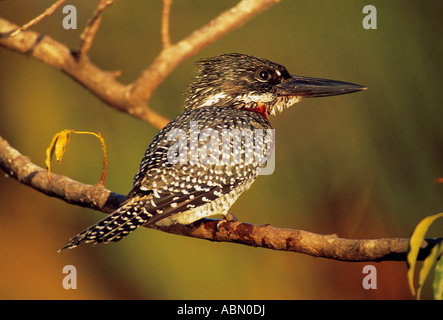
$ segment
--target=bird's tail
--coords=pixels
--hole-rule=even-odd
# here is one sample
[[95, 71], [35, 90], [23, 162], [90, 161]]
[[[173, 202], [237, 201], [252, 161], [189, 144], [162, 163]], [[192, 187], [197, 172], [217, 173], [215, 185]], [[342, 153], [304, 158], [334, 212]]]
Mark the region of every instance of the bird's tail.
[[149, 220], [153, 215], [147, 211], [144, 204], [147, 199], [139, 198], [132, 198], [132, 199], [120, 207], [110, 215], [70, 239], [68, 244], [59, 250], [59, 252], [66, 249], [71, 249], [76, 247], [81, 243], [94, 243], [92, 244], [115, 242], [121, 239]]

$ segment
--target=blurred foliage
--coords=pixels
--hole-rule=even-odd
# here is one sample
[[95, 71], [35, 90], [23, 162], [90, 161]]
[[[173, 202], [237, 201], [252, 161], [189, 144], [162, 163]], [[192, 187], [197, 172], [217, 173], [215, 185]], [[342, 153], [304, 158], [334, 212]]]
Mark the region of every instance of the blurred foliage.
[[[193, 61], [223, 53], [240, 52], [260, 56], [285, 65], [291, 73], [352, 82], [368, 86], [367, 91], [350, 95], [305, 100], [271, 120], [276, 130], [276, 169], [273, 175], [259, 177], [250, 190], [241, 196], [231, 210], [241, 221], [300, 229], [352, 238], [408, 237], [421, 218], [443, 211], [443, 185], [434, 181], [443, 175], [442, 55], [443, 51], [441, 17], [443, 2], [437, 0], [417, 1], [412, 0], [372, 1], [378, 12], [378, 30], [362, 29], [364, 1], [346, 0], [298, 0], [279, 3], [186, 61], [159, 87], [149, 104], [154, 110], [171, 119], [181, 113], [186, 86], [194, 76]], [[123, 241], [110, 245], [78, 248], [61, 254], [56, 252], [72, 236], [104, 216], [100, 213], [66, 204], [23, 186], [1, 174], [0, 179], [0, 298], [75, 299], [139, 298], [148, 299], [410, 299], [404, 262], [377, 263], [377, 290], [364, 290], [362, 284], [364, 263], [346, 263], [237, 245], [190, 239], [146, 229], [139, 230]], [[128, 193], [144, 151], [158, 130], [138, 120], [110, 108], [61, 72], [29, 57], [0, 49], [0, 134], [37, 164], [44, 166], [45, 150], [54, 134], [64, 129], [100, 132], [106, 140], [109, 160], [106, 187], [116, 192]], [[121, 70], [123, 83], [131, 83], [160, 51], [160, 23], [161, 1], [118, 1], [105, 11], [102, 23], [90, 53], [92, 61], [105, 70]], [[99, 141], [79, 135], [71, 143], [63, 161], [54, 171], [86, 183], [95, 183], [103, 164]], [[176, 0], [172, 7], [171, 25], [172, 41], [177, 41], [233, 5], [237, 1]], [[97, 1], [75, 2], [78, 12], [78, 30], [63, 30], [61, 8], [33, 28], [74, 48], [78, 46], [81, 30], [93, 12]], [[22, 25], [47, 8], [53, 1], [14, 0], [0, 2], [0, 16]], [[78, 290], [64, 290], [62, 268], [68, 264], [76, 265], [78, 273]], [[424, 286], [422, 299], [432, 298], [432, 288]], [[441, 235], [442, 228], [430, 232], [429, 237]]]
[[422, 268], [421, 268], [417, 285], [417, 289], [415, 289], [414, 274], [415, 276], [415, 264], [416, 264], [419, 251], [429, 227], [438, 219], [443, 217], [443, 211], [441, 213], [429, 216], [420, 221], [414, 230], [410, 238], [406, 264], [408, 269], [408, 281], [410, 290], [413, 296], [420, 300], [421, 290], [430, 272], [435, 270], [435, 277], [433, 285], [434, 289], [434, 295], [435, 299], [442, 300], [441, 289], [443, 286], [442, 273], [439, 267], [436, 266], [437, 262], [441, 259], [443, 252], [443, 239], [440, 239], [432, 248], [428, 256], [424, 259]]

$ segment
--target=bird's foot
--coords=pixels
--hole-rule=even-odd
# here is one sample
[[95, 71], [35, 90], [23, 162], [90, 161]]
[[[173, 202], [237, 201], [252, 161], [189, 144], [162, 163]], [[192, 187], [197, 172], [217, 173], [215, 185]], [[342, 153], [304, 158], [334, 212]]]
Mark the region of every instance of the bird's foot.
[[222, 219], [220, 219], [216, 226], [216, 230], [219, 231], [221, 224], [225, 222], [235, 222], [239, 220], [232, 214], [228, 212]]

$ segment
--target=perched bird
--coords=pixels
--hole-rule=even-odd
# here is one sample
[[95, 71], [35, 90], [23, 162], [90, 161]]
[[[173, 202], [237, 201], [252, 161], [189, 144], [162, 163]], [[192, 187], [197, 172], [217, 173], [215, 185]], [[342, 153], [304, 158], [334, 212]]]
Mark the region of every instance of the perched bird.
[[273, 132], [269, 117], [298, 102], [304, 97], [318, 97], [338, 95], [364, 90], [366, 87], [346, 82], [290, 75], [285, 67], [267, 60], [249, 55], [233, 53], [202, 60], [197, 63], [199, 70], [195, 81], [188, 89], [189, 94], [184, 107], [184, 112], [162, 129], [150, 144], [143, 157], [139, 169], [134, 178], [133, 189], [119, 208], [108, 216], [72, 238], [62, 250], [73, 248], [83, 242], [96, 244], [118, 241], [140, 226], [152, 224], [162, 225], [189, 224], [202, 218], [218, 215], [226, 216], [229, 209], [243, 191], [248, 189], [266, 163], [273, 145]]

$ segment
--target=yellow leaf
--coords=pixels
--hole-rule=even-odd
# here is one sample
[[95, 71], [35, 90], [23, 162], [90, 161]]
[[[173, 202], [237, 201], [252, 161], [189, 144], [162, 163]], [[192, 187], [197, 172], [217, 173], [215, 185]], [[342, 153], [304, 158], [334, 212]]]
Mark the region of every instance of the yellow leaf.
[[70, 141], [70, 133], [74, 132], [72, 130], [64, 130], [58, 134], [56, 143], [55, 144], [55, 152], [54, 150], [55, 157], [58, 163], [61, 163], [62, 158], [65, 152], [67, 143]]
[[102, 149], [104, 154], [103, 168], [100, 183], [103, 186], [106, 175], [107, 165], [107, 152], [105, 143], [104, 139], [100, 133], [89, 132], [85, 131], [63, 130], [55, 135], [52, 140], [50, 146], [46, 150], [46, 158], [45, 163], [47, 167], [47, 171], [48, 179], [50, 180], [51, 159], [54, 154], [58, 163], [61, 163], [62, 158], [66, 150], [66, 146], [70, 139], [70, 134], [86, 134], [93, 135], [100, 140]]
[[88, 134], [93, 135], [99, 139], [101, 144], [102, 150], [104, 154], [103, 166], [101, 178], [99, 184], [104, 185], [104, 183], [106, 175], [108, 161], [107, 158], [107, 150], [105, 142], [103, 137], [98, 131], [97, 133], [84, 131], [74, 131], [74, 133], [79, 134]]
[[69, 134], [75, 131], [71, 130], [63, 130], [55, 135], [52, 140], [50, 145], [46, 150], [46, 158], [45, 163], [47, 168], [47, 172], [48, 178], [50, 181], [50, 176], [51, 160], [53, 155], [55, 154], [57, 162], [60, 163], [62, 158], [65, 151], [66, 145], [70, 140]]
[[443, 212], [441, 213], [424, 218], [416, 227], [410, 239], [409, 243], [409, 247], [407, 257], [408, 277], [408, 281], [411, 292], [415, 297], [416, 294], [414, 284], [414, 275], [417, 258], [422, 242], [427, 231], [432, 223], [437, 219], [443, 216]]

